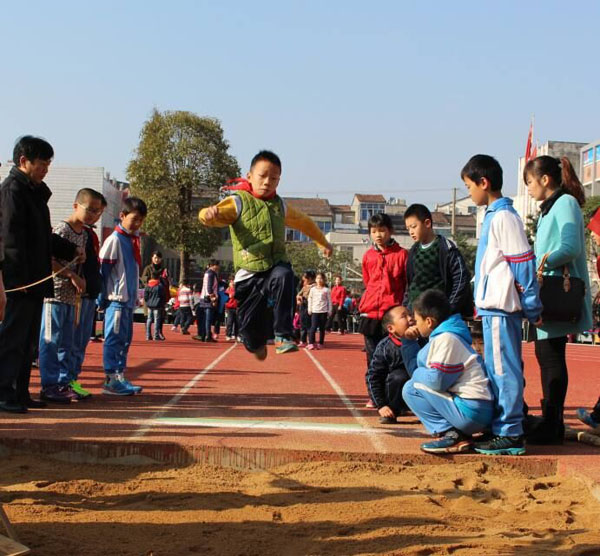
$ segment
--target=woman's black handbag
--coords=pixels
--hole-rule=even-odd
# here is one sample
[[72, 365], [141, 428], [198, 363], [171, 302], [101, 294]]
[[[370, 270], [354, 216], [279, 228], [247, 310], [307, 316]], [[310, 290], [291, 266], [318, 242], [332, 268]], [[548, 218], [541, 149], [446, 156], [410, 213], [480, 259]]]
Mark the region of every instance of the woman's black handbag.
[[564, 264], [562, 276], [543, 275], [543, 268], [550, 253], [546, 253], [542, 259], [537, 271], [537, 278], [540, 288], [540, 296], [543, 307], [542, 316], [543, 322], [552, 321], [576, 323], [580, 319], [582, 314], [585, 291], [585, 284], [583, 280], [579, 278], [570, 276], [568, 266]]

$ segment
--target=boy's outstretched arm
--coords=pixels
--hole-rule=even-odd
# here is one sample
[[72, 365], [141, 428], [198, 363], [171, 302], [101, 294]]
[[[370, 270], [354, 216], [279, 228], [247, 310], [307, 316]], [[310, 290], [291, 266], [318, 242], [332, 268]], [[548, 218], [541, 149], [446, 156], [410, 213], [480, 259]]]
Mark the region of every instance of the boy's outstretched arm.
[[239, 215], [239, 209], [234, 196], [228, 196], [217, 204], [200, 210], [199, 213], [199, 219], [202, 224], [209, 227], [224, 227], [233, 224], [237, 219]]
[[326, 239], [324, 235], [315, 222], [307, 215], [291, 206], [286, 205], [285, 225], [289, 227], [300, 231], [313, 240], [323, 251], [326, 257], [331, 256], [333, 250], [331, 245]]

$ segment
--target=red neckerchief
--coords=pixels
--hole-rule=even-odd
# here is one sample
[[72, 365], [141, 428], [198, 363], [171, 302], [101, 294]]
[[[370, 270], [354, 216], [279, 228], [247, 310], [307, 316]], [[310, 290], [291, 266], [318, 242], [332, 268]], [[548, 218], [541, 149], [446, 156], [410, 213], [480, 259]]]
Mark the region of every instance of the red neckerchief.
[[86, 226], [86, 228], [92, 239], [92, 241], [95, 253], [98, 258], [99, 255], [100, 248], [99, 239], [95, 231], [92, 226]]
[[253, 195], [256, 199], [268, 200], [273, 199], [276, 195], [276, 190], [267, 196], [260, 196], [255, 193], [250, 182], [243, 178], [235, 178], [227, 181], [225, 185], [221, 187], [221, 191], [245, 191]]
[[117, 225], [114, 230], [118, 233], [125, 236], [129, 237], [131, 239], [133, 247], [134, 257], [138, 265], [138, 268], [141, 268], [141, 258], [140, 241], [140, 237], [137, 235], [129, 233], [123, 228], [119, 225]]
[[389, 332], [389, 336], [393, 343], [397, 346], [402, 346], [402, 341], [393, 334]]

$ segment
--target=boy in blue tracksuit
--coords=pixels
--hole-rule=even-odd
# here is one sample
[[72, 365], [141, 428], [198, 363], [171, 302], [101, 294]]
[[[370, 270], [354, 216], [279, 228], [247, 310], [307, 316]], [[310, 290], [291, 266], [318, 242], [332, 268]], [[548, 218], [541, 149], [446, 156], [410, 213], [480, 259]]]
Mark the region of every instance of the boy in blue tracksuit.
[[486, 368], [496, 400], [495, 414], [492, 423], [493, 438], [477, 443], [474, 450], [481, 453], [496, 455], [520, 455], [526, 453], [523, 435], [523, 377], [521, 360], [522, 318], [527, 318], [532, 324], [539, 323], [542, 309], [536, 275], [535, 256], [528, 242], [521, 219], [513, 208], [511, 200], [502, 196], [502, 168], [493, 157], [486, 155], [476, 155], [470, 159], [461, 172], [461, 176], [475, 205], [487, 207], [480, 235], [476, 258], [474, 294], [477, 312], [482, 318]]
[[404, 339], [402, 349], [404, 361], [411, 378], [405, 385], [403, 391], [404, 400], [430, 433], [440, 438], [420, 445], [423, 451], [433, 453], [452, 453], [467, 451], [472, 443], [471, 435], [482, 431], [491, 424], [494, 408], [493, 396], [482, 359], [472, 347], [470, 332], [459, 314], [452, 314], [451, 303], [439, 289], [428, 289], [412, 302], [417, 329], [421, 337], [430, 339], [422, 349], [416, 340]]
[[139, 232], [147, 213], [147, 207], [143, 201], [133, 196], [124, 200], [120, 216], [120, 223], [104, 243], [100, 252], [102, 283], [102, 292], [99, 299], [99, 307], [105, 309], [105, 337], [103, 353], [103, 362], [106, 378], [103, 389], [103, 394], [118, 395], [131, 395], [141, 392], [142, 388], [131, 384], [124, 376], [127, 362], [127, 356], [133, 333], [133, 315], [137, 300], [137, 294], [141, 261]]

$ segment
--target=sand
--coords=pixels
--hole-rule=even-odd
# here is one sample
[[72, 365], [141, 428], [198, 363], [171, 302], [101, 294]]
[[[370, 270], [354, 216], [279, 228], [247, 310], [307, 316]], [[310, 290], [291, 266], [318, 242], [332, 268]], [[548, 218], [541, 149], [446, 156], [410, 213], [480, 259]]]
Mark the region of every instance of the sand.
[[530, 478], [511, 468], [475, 461], [434, 465], [386, 465], [362, 463], [325, 463], [291, 464], [260, 473], [197, 465], [181, 468], [77, 465], [26, 455], [14, 455], [3, 459], [0, 480], [0, 498], [23, 543], [32, 548], [35, 555], [185, 555], [189, 554], [240, 555], [321, 555], [395, 554], [402, 555], [464, 554], [481, 555], [600, 554], [600, 504], [578, 479], [553, 476]]

